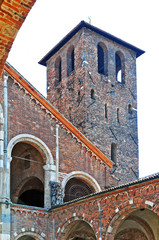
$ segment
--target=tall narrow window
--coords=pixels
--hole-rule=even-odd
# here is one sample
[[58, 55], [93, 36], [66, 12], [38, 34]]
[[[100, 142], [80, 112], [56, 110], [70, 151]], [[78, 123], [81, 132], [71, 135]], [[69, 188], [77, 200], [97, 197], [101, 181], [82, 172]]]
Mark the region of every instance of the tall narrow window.
[[91, 99], [95, 100], [95, 94], [94, 89], [91, 89]]
[[61, 70], [62, 72], [62, 64], [61, 57], [58, 57], [55, 62], [55, 76], [57, 81], [60, 82], [61, 82], [62, 75]]
[[72, 46], [68, 49], [67, 56], [67, 75], [69, 76], [72, 71], [74, 71], [74, 47]]
[[117, 108], [117, 122], [119, 123], [120, 122], [119, 113], [119, 108]]
[[108, 111], [107, 104], [105, 104], [105, 115], [106, 121], [108, 118]]
[[132, 112], [132, 105], [130, 103], [128, 106], [128, 112], [131, 116]]
[[97, 46], [98, 60], [98, 73], [105, 75], [107, 75], [107, 50], [104, 44], [103, 43], [99, 43]]
[[125, 83], [125, 70], [124, 57], [122, 53], [118, 52], [117, 51], [115, 55], [116, 71], [116, 81], [120, 83]]
[[117, 144], [113, 143], [111, 145], [111, 159], [116, 165], [116, 157], [117, 153], [116, 155], [117, 149], [116, 145]]
[[80, 102], [81, 98], [80, 90], [78, 91], [77, 102]]

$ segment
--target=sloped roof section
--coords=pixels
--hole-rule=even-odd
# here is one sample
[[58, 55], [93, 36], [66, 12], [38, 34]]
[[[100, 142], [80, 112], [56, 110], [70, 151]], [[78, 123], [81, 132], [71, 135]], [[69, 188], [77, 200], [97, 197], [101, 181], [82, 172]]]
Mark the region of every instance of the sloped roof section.
[[23, 87], [42, 105], [43, 105], [44, 108], [52, 114], [53, 114], [56, 119], [75, 136], [76, 136], [79, 141], [90, 150], [93, 154], [94, 155], [105, 163], [110, 167], [114, 166], [113, 165], [113, 162], [107, 158], [104, 154], [91, 143], [82, 133], [65, 118], [57, 109], [46, 100], [44, 96], [37, 91], [24, 77], [18, 72], [8, 63], [6, 63], [4, 67], [4, 70], [18, 82]]
[[66, 43], [81, 29], [85, 27], [85, 28], [89, 29], [94, 32], [101, 35], [102, 36], [111, 40], [123, 46], [136, 52], [136, 56], [138, 57], [144, 53], [144, 51], [122, 40], [100, 29], [84, 21], [81, 21], [78, 25], [65, 36], [60, 42], [45, 55], [39, 62], [40, 65], [46, 66], [46, 63], [48, 59], [52, 56]]

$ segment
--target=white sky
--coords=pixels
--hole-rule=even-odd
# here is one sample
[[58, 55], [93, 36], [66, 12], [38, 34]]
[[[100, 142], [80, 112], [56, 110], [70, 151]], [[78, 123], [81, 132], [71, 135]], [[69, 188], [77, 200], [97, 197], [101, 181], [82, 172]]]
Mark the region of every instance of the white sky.
[[13, 45], [7, 61], [11, 64], [29, 81], [40, 91], [45, 95], [46, 73], [46, 68], [38, 64], [38, 61], [51, 49], [71, 30], [82, 20], [88, 21], [88, 17], [91, 16], [93, 25], [146, 51], [145, 54], [138, 58], [137, 63], [138, 97], [138, 117], [139, 141], [140, 177], [154, 173], [159, 172], [159, 159], [158, 155], [159, 139], [159, 113], [158, 109], [159, 97], [159, 66], [159, 32], [158, 28], [159, 22], [159, 16], [158, 9], [159, 5], [158, 0], [97, 0], [82, 0], [78, 1], [70, 0], [37, 0], [35, 4], [21, 28]]

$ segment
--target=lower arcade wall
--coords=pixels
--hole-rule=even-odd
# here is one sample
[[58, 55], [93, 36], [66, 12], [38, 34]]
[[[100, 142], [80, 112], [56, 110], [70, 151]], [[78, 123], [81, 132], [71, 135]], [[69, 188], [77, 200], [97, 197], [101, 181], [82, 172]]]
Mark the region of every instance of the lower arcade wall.
[[[141, 232], [136, 239], [143, 240], [148, 239], [159, 239], [159, 232], [158, 228], [159, 224], [159, 176], [151, 178], [119, 187], [106, 190], [106, 191], [95, 194], [58, 206], [50, 210], [38, 209], [31, 207], [16, 205], [11, 205], [11, 239], [15, 240], [22, 236], [29, 235], [36, 239], [55, 239], [59, 240], [68, 239], [73, 239], [76, 237], [80, 237], [86, 239], [105, 239], [109, 240], [120, 239], [115, 237], [120, 227], [122, 231], [122, 225], [129, 215], [129, 221], [135, 221], [143, 227], [143, 236]], [[80, 223], [84, 224], [83, 227], [75, 223]], [[136, 233], [133, 232], [133, 235], [137, 234], [139, 229], [136, 229]], [[144, 232], [147, 237], [144, 237]], [[133, 237], [128, 239], [134, 239]]]

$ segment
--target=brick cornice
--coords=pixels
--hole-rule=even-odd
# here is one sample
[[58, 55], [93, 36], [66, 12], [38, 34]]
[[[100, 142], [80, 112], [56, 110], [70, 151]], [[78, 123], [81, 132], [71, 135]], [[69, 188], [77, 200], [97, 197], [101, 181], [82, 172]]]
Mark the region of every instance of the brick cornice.
[[78, 131], [78, 129], [73, 126], [62, 114], [58, 112], [58, 110], [53, 107], [43, 96], [38, 93], [34, 87], [33, 87], [21, 76], [11, 67], [6, 63], [4, 67], [4, 70], [8, 72], [13, 78], [29, 92], [32, 96], [33, 97], [41, 103], [47, 110], [48, 111], [55, 116], [55, 118], [59, 120], [59, 122], [67, 128], [72, 134], [78, 138], [82, 144], [83, 145], [91, 151], [93, 155], [94, 155], [105, 163], [110, 167], [114, 166], [113, 165], [113, 163], [86, 138], [82, 133]]

